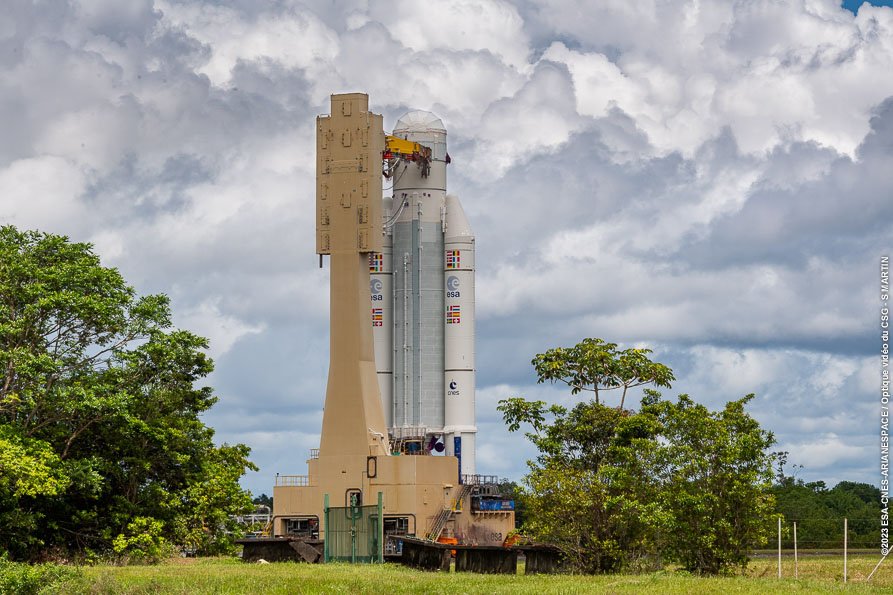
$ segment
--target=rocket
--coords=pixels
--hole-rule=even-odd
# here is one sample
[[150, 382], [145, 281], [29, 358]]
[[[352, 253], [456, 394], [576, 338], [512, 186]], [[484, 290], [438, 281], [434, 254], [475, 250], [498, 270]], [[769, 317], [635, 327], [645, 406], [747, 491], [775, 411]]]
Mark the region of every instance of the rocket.
[[412, 111], [399, 118], [390, 139], [400, 139], [421, 145], [425, 154], [394, 154], [387, 162], [386, 176], [393, 181], [392, 197], [384, 199], [382, 211], [383, 226], [382, 251], [370, 254], [371, 320], [377, 373], [388, 432], [394, 448], [409, 454], [422, 454], [432, 450], [459, 458], [460, 475], [475, 475], [475, 297], [475, 238], [458, 198], [447, 194], [447, 134], [441, 119], [428, 111]]

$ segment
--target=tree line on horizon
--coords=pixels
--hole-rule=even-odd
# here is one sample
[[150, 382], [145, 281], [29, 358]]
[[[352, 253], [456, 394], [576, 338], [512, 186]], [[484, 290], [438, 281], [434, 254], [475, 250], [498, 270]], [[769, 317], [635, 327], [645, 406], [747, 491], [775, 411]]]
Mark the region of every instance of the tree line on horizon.
[[847, 481], [841, 481], [829, 489], [824, 481], [806, 482], [779, 472], [777, 479], [771, 490], [776, 500], [776, 511], [783, 517], [782, 547], [791, 550], [794, 546], [793, 522], [797, 524], [797, 548], [802, 549], [830, 549], [837, 550], [843, 548], [844, 520], [847, 519], [847, 544], [849, 548], [864, 548], [881, 549], [881, 493], [878, 487], [866, 483]]

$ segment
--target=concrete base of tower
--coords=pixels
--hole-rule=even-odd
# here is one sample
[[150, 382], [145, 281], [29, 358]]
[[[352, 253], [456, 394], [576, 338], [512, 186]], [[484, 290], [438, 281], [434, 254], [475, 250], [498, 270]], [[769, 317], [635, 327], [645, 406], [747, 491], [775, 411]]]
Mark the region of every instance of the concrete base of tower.
[[392, 456], [322, 456], [308, 461], [308, 476], [278, 475], [274, 489], [273, 536], [300, 535], [325, 539], [324, 506], [326, 494], [331, 507], [347, 507], [354, 495], [360, 505], [376, 503], [379, 491], [383, 497], [385, 534], [401, 534], [434, 539], [447, 534], [460, 542], [482, 545], [499, 545], [514, 528], [514, 507], [506, 505], [503, 510], [492, 510], [492, 506], [480, 506], [480, 485], [459, 483], [459, 460], [451, 456], [408, 455]]

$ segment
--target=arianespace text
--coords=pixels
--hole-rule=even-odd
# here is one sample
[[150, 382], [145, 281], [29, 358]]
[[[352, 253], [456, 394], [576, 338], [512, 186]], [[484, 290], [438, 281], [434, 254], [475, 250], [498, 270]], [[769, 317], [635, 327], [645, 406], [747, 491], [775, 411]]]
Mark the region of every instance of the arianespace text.
[[889, 445], [889, 407], [890, 403], [889, 332], [890, 321], [889, 302], [889, 256], [882, 256], [880, 260], [880, 293], [881, 303], [880, 314], [881, 348], [881, 397], [880, 430], [881, 510], [881, 545], [882, 555], [886, 556], [889, 551]]

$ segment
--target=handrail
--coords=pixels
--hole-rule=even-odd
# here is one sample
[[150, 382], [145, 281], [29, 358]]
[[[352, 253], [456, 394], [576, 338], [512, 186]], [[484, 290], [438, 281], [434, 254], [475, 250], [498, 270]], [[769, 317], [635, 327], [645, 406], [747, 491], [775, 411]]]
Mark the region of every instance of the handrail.
[[310, 485], [310, 479], [309, 475], [277, 475], [275, 481], [275, 487], [306, 487]]
[[495, 485], [499, 484], [499, 477], [495, 475], [480, 475], [475, 474], [471, 475], [463, 475], [461, 476], [463, 484], [478, 485]]

